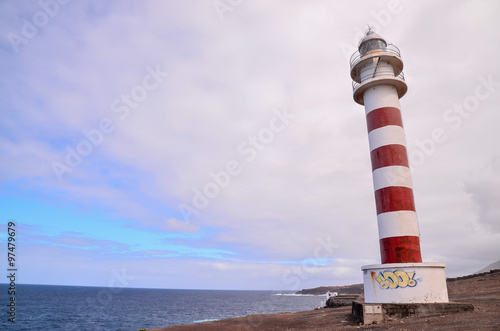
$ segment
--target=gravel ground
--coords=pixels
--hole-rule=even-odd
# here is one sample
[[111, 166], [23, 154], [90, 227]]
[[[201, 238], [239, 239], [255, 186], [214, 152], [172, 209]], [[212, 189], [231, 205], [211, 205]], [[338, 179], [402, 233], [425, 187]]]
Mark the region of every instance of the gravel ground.
[[374, 330], [407, 330], [411, 331], [432, 330], [500, 330], [500, 272], [498, 272], [467, 279], [462, 279], [448, 282], [449, 299], [453, 302], [466, 302], [474, 305], [474, 311], [442, 316], [424, 318], [414, 317], [366, 326], [358, 324], [352, 316], [350, 307], [333, 308], [295, 313], [287, 313], [263, 315], [252, 315], [244, 317], [197, 324], [174, 326], [150, 330], [154, 331], [206, 331], [219, 330], [223, 331], [252, 330], [351, 330], [355, 329]]

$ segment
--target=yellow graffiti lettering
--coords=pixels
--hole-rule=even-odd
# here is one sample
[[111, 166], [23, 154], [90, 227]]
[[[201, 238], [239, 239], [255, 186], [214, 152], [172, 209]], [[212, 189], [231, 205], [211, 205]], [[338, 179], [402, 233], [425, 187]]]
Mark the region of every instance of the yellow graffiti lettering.
[[389, 287], [394, 289], [398, 287], [398, 278], [393, 272], [387, 271], [383, 273], [384, 277], [385, 278], [390, 281], [389, 283]]
[[398, 277], [398, 283], [399, 287], [404, 288], [407, 286], [408, 286], [409, 280], [409, 275], [405, 272], [401, 270], [398, 270], [393, 273]]
[[408, 286], [412, 287], [416, 286], [417, 282], [413, 278], [415, 274], [415, 272], [411, 272], [409, 273], [408, 274], [409, 279], [408, 284]]
[[375, 278], [379, 284], [382, 289], [392, 288], [391, 289], [410, 287], [413, 287], [417, 285], [417, 280], [413, 279], [415, 275], [415, 272], [406, 272], [402, 270], [396, 270], [394, 271], [388, 271], [382, 272]]
[[384, 278], [382, 274], [379, 274], [379, 275], [376, 279], [382, 289], [385, 289], [389, 287], [389, 281], [388, 281]]

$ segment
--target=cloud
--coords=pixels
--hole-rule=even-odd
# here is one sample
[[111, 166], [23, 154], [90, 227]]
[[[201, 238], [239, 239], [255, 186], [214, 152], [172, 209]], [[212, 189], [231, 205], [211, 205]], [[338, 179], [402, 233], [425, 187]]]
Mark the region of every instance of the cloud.
[[494, 158], [483, 167], [477, 170], [465, 184], [465, 192], [472, 195], [472, 197], [477, 209], [477, 221], [484, 226], [490, 231], [494, 233], [500, 233], [500, 207], [497, 202], [500, 201], [500, 192], [498, 188], [500, 185], [500, 165], [499, 158]]
[[[69, 234], [71, 224], [52, 223], [60, 235], [47, 239], [66, 260], [84, 247], [105, 247], [112, 252], [123, 250], [151, 259], [148, 268], [159, 286], [165, 260], [179, 271], [171, 280], [179, 286], [188, 286], [184, 276], [207, 270], [216, 283], [222, 269], [249, 282], [256, 281], [246, 273], [250, 265], [257, 275], [265, 272], [268, 282], [278, 286], [284, 269], [279, 261], [301, 261], [315, 256], [318, 241], [329, 237], [332, 249], [325, 257], [337, 260], [307, 280], [309, 287], [316, 281], [328, 283], [328, 274], [345, 277], [350, 269], [357, 280], [360, 264], [380, 259], [367, 136], [363, 108], [353, 102], [345, 44], [354, 45], [368, 22], [380, 19], [381, 35], [401, 48], [409, 91], [401, 101], [409, 151], [421, 151], [426, 158], [412, 170], [424, 258], [451, 263], [454, 272], [469, 270], [472, 264], [487, 264], [498, 259], [498, 171], [486, 165], [497, 159], [499, 87], [455, 129], [443, 119], [443, 114], [473, 94], [481, 76], [500, 80], [498, 34], [498, 2], [444, 2], [431, 8], [424, 2], [401, 2], [401, 11], [387, 17], [388, 2], [366, 1], [356, 5], [315, 1], [304, 3], [246, 1], [220, 20], [211, 3], [150, 1], [138, 3], [123, 1], [104, 5], [70, 2], [16, 54], [2, 33], [0, 93], [5, 106], [2, 110], [0, 150], [6, 162], [0, 163], [5, 195], [22, 196], [28, 193], [53, 206], [73, 206], [76, 213], [102, 213], [118, 221], [115, 230], [134, 229], [138, 234], [112, 243], [88, 235]], [[214, 180], [210, 174], [223, 171], [230, 160], [238, 161], [242, 171], [186, 223], [178, 206], [192, 203], [194, 192]], [[274, 110], [285, 107], [297, 117], [269, 143], [255, 148], [257, 155], [250, 162], [237, 148], [269, 126]], [[32, 17], [38, 5], [2, 3], [1, 32], [21, 31], [23, 21], [17, 17]], [[59, 181], [51, 165], [55, 161], [66, 164], [70, 149], [75, 151], [89, 140], [92, 150]], [[170, 74], [143, 97], [139, 95], [149, 68], [158, 68]], [[107, 118], [116, 126], [113, 132], [103, 134], [102, 143], [94, 144], [85, 133], [99, 128], [100, 120]], [[421, 147], [438, 127], [448, 136], [426, 155]], [[149, 243], [150, 233], [164, 233], [166, 237]], [[99, 265], [97, 255], [88, 255], [87, 265]], [[135, 95], [134, 106], [127, 106], [126, 98]], [[89, 226], [88, 232], [102, 233], [96, 225]], [[235, 280], [233, 286], [245, 286]]]
[[183, 232], [196, 233], [199, 231], [199, 227], [195, 225], [182, 221], [178, 220], [174, 218], [171, 218], [164, 221], [165, 225], [164, 224], [164, 229], [175, 232]]

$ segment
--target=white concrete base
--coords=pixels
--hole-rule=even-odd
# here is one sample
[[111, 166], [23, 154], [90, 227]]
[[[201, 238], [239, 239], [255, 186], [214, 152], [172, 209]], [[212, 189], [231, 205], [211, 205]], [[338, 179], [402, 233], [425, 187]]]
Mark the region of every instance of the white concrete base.
[[364, 291], [365, 303], [439, 303], [448, 302], [448, 296], [445, 272], [445, 264], [441, 263], [395, 263], [393, 264], [384, 264], [363, 266]]

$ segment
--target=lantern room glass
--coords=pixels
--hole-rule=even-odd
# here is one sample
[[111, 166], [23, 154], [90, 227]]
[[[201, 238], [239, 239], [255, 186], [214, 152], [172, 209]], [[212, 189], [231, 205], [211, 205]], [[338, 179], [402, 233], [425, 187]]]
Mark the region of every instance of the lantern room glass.
[[360, 55], [362, 56], [371, 51], [376, 50], [380, 50], [385, 51], [386, 49], [387, 44], [383, 40], [377, 39], [373, 39], [363, 43], [359, 48]]

